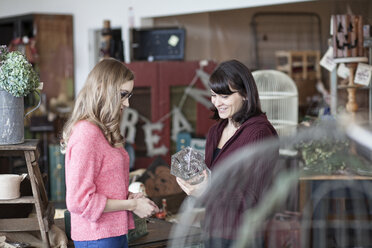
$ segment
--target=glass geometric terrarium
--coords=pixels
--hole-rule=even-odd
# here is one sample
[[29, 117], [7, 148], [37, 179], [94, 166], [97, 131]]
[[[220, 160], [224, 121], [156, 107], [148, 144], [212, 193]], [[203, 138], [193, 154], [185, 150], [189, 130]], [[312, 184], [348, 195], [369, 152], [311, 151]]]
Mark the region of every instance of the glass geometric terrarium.
[[204, 161], [204, 155], [198, 151], [195, 150], [190, 147], [186, 147], [181, 150], [173, 155], [172, 154], [171, 161], [171, 169], [170, 173], [173, 175], [182, 179], [193, 185], [201, 183], [204, 179], [204, 175], [203, 171], [207, 170], [207, 174], [209, 171]]

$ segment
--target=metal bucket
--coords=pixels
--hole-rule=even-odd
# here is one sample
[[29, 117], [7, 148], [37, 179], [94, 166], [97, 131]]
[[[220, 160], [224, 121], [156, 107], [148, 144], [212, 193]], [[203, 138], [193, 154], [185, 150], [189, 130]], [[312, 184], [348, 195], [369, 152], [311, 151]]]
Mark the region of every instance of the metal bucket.
[[24, 97], [15, 97], [6, 91], [0, 88], [0, 145], [20, 144], [24, 142], [24, 117], [32, 112], [37, 109], [40, 105], [40, 99], [39, 104], [25, 115], [24, 114]]

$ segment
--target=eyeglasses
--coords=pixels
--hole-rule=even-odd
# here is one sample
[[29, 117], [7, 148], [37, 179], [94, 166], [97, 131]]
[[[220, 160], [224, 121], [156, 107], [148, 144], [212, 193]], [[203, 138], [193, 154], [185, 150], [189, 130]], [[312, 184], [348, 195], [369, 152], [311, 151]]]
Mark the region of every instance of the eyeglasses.
[[132, 97], [133, 93], [134, 92], [130, 92], [124, 91], [119, 93], [121, 94], [121, 99], [130, 99]]

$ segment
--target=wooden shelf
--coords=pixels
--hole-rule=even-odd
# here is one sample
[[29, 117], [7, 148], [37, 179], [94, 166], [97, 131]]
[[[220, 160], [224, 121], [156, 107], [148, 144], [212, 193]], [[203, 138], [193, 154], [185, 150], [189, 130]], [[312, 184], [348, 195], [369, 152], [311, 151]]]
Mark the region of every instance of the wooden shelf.
[[25, 231], [36, 231], [40, 230], [38, 219], [36, 217], [34, 218], [22, 218], [4, 219], [0, 219], [0, 231], [14, 232]]
[[24, 196], [16, 199], [4, 200], [0, 200], [0, 204], [19, 204], [23, 203], [30, 204], [34, 204], [35, 202], [35, 200], [33, 196]]
[[350, 88], [365, 89], [369, 89], [369, 87], [361, 85], [353, 84], [355, 85], [341, 85], [337, 86], [337, 89], [346, 89]]
[[8, 232], [15, 231], [40, 231], [41, 237], [43, 241], [42, 247], [49, 248], [50, 244], [48, 235], [54, 214], [54, 209], [48, 200], [43, 181], [39, 168], [38, 162], [38, 156], [39, 154], [37, 146], [39, 140], [35, 139], [33, 140], [25, 140], [25, 142], [21, 144], [0, 146], [0, 154], [4, 155], [8, 154], [9, 155], [15, 152], [23, 153], [26, 161], [27, 169], [30, 180], [32, 192], [33, 196], [24, 196], [16, 199], [4, 200], [0, 200], [0, 204], [34, 204], [36, 213], [36, 217], [3, 219], [0, 219], [0, 231], [4, 231]]
[[68, 14], [51, 14], [34, 13], [26, 15], [19, 15], [0, 18], [0, 44], [9, 44], [17, 37], [21, 37], [25, 36], [36, 41], [36, 54], [26, 53], [30, 62], [37, 66], [41, 82], [46, 82], [42, 92], [46, 94], [48, 102], [53, 98], [55, 98], [62, 94], [66, 95], [69, 99], [74, 97], [74, 60], [73, 37], [73, 16]]
[[361, 63], [365, 62], [364, 63], [368, 62], [368, 58], [366, 57], [347, 57], [343, 58], [334, 58], [334, 62], [337, 63]]
[[11, 150], [22, 151], [33, 151], [37, 149], [37, 146], [39, 142], [39, 140], [26, 139], [22, 144], [5, 145], [1, 145], [1, 151], [7, 151]]
[[312, 180], [372, 180], [372, 177], [368, 176], [350, 175], [315, 175], [313, 176], [303, 176], [299, 178], [301, 181]]
[[316, 84], [321, 78], [321, 71], [319, 63], [320, 59], [320, 52], [316, 50], [303, 50], [299, 51], [289, 50], [284, 51], [280, 50], [275, 52], [276, 64], [276, 70], [286, 73], [289, 77], [293, 79], [296, 85], [298, 90], [298, 94], [299, 106], [308, 106], [308, 101], [307, 99], [318, 93], [316, 89]]
[[[336, 117], [337, 113], [338, 103], [337, 97], [338, 93], [337, 94], [338, 89], [344, 89], [348, 90], [348, 93], [354, 91], [361, 89], [369, 89], [368, 109], [369, 121], [372, 122], [372, 86], [366, 87], [365, 86], [361, 87], [354, 87], [354, 76], [352, 78], [352, 82], [347, 86], [339, 85], [339, 81], [337, 73], [337, 70], [332, 70], [330, 77], [330, 83], [331, 105], [331, 114]], [[364, 37], [363, 43], [364, 48], [369, 48], [369, 54], [368, 58], [364, 56], [362, 57], [353, 57], [335, 58], [334, 61], [336, 63], [344, 63], [349, 64], [349, 70], [352, 65], [356, 67], [357, 63], [361, 62], [362, 63], [367, 63], [372, 64], [372, 52], [371, 48], [372, 44], [372, 37], [367, 37], [369, 38]], [[350, 81], [350, 77], [342, 80], [341, 83], [345, 81]], [[352, 97], [359, 98], [358, 94]], [[352, 70], [352, 76], [354, 74], [354, 70]]]

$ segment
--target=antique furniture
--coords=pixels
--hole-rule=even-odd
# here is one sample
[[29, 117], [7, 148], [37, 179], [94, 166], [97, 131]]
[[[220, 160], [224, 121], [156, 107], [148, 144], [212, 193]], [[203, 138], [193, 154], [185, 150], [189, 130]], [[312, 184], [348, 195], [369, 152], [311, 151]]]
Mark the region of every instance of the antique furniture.
[[[0, 19], [0, 43], [5, 45], [14, 44], [13, 48], [17, 50], [25, 50], [27, 58], [32, 64], [38, 68], [40, 79], [44, 82], [43, 93], [46, 94], [48, 101], [52, 98], [56, 98], [62, 93], [70, 99], [74, 97], [74, 87], [73, 83], [74, 75], [73, 34], [73, 19], [72, 15], [41, 14], [31, 13], [33, 14], [14, 16]], [[27, 53], [29, 45], [30, 47], [31, 53]], [[28, 40], [28, 44], [24, 42]]]
[[[372, 89], [371, 85], [365, 86], [355, 84], [354, 79], [355, 71], [358, 63], [372, 63], [371, 37], [364, 37], [362, 31], [363, 23], [362, 16], [346, 15], [332, 15], [332, 23], [333, 34], [332, 41], [334, 62], [338, 64], [345, 63], [349, 71], [349, 76], [347, 84], [343, 85], [339, 85], [337, 75], [337, 70], [333, 70], [331, 73], [331, 83], [330, 88], [332, 97], [331, 102], [331, 112], [333, 115], [337, 115], [338, 99], [338, 89], [347, 89], [347, 99], [346, 110], [354, 116], [362, 102], [367, 102], [369, 121], [372, 121]], [[369, 58], [366, 57], [365, 50], [368, 47]], [[363, 90], [368, 90], [368, 94], [364, 94]], [[365, 98], [364, 95], [368, 95], [366, 100]]]
[[11, 200], [0, 200], [0, 204], [34, 204], [36, 212], [36, 217], [3, 219], [0, 219], [0, 231], [12, 232], [21, 231], [33, 231], [38, 230], [40, 231], [43, 243], [43, 247], [50, 247], [48, 236], [49, 226], [53, 219], [54, 211], [53, 206], [49, 204], [42, 177], [39, 169], [38, 160], [39, 153], [37, 146], [40, 140], [34, 139], [32, 140], [25, 140], [25, 142], [21, 144], [0, 146], [0, 156], [24, 156], [26, 161], [28, 174], [31, 184], [32, 192], [32, 196], [22, 196], [19, 198]]
[[[196, 76], [196, 70], [200, 68], [199, 61], [187, 61], [183, 62], [177, 61], [164, 61], [160, 62], [133, 62], [126, 65], [135, 73], [135, 79], [134, 96], [130, 102], [130, 107], [136, 110], [142, 116], [136, 124], [135, 151], [136, 157], [135, 164], [135, 168], [147, 168], [155, 158], [146, 155], [145, 134], [142, 127], [145, 123], [144, 118], [154, 123], [160, 122], [164, 124], [163, 129], [157, 133], [161, 138], [156, 146], [159, 147], [163, 145], [168, 148], [168, 153], [163, 157], [166, 162], [170, 163], [170, 155], [176, 152], [176, 143], [171, 140], [172, 120], [171, 112], [174, 106], [178, 106], [188, 86], [192, 83]], [[210, 110], [202, 104], [194, 100], [192, 97], [188, 96], [181, 111], [192, 127], [196, 136], [204, 137], [207, 134], [209, 127], [213, 125], [215, 121], [209, 118], [213, 114]], [[209, 89], [206, 89], [198, 77], [193, 89], [206, 90], [209, 94]], [[210, 62], [203, 69], [204, 72], [211, 73], [217, 64]], [[205, 98], [207, 102], [210, 99]]]
[[368, 234], [371, 230], [371, 222], [372, 214], [369, 209], [372, 198], [368, 192], [372, 184], [372, 176], [346, 175], [315, 175], [313, 176], [306, 176], [300, 177], [300, 188], [299, 203], [303, 218], [304, 223], [307, 223], [311, 228], [311, 232], [307, 232], [308, 235], [302, 236], [306, 239], [305, 243], [312, 244], [312, 247], [330, 247], [330, 239], [335, 245], [346, 246], [350, 245], [362, 247], [371, 243], [372, 239]]
[[[161, 247], [166, 247], [172, 237], [170, 237], [171, 230], [175, 224], [162, 220], [150, 218], [147, 226], [148, 234], [134, 241], [129, 243], [129, 247], [133, 248], [146, 247], [158, 248]], [[201, 241], [201, 232], [200, 228], [192, 228], [192, 237], [189, 239], [194, 241], [198, 239], [197, 236]], [[199, 245], [191, 241], [190, 246], [194, 245]], [[195, 246], [198, 247], [200, 246]]]
[[318, 94], [316, 87], [317, 82], [321, 81], [321, 69], [319, 64], [320, 60], [320, 50], [279, 50], [275, 52], [276, 62], [276, 70], [283, 72], [293, 79], [298, 89], [298, 93], [299, 107], [303, 110], [307, 109], [311, 103], [311, 99], [313, 96]]
[[358, 105], [356, 99], [356, 93], [358, 88], [362, 88], [362, 86], [354, 83], [354, 76], [358, 63], [367, 62], [368, 62], [368, 58], [364, 57], [349, 57], [347, 58], [338, 58], [334, 59], [335, 63], [345, 63], [347, 67], [349, 70], [349, 75], [348, 84], [346, 85], [340, 86], [337, 88], [342, 89], [346, 89], [348, 94], [348, 100], [346, 106], [346, 110], [354, 116], [358, 109]]

